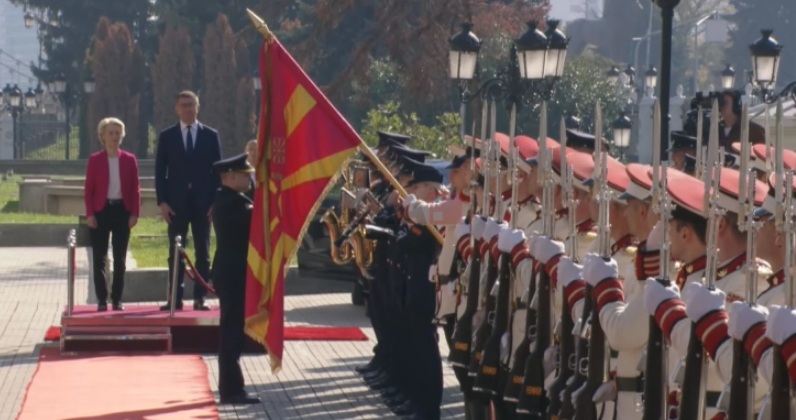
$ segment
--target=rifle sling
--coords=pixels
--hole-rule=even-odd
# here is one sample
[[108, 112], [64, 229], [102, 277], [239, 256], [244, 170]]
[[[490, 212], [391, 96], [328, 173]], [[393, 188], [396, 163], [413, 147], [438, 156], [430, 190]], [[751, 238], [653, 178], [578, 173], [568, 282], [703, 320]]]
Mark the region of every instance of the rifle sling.
[[636, 377], [616, 377], [615, 380], [618, 392], [625, 392], [644, 393], [644, 382], [643, 377], [640, 375]]

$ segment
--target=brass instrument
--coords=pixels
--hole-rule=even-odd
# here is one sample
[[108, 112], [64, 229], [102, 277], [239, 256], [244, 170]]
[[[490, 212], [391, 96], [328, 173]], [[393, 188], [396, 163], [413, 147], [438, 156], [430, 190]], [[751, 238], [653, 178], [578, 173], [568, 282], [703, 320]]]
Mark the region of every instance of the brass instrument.
[[321, 222], [325, 224], [329, 232], [330, 240], [330, 256], [333, 262], [338, 265], [346, 265], [354, 261], [365, 279], [371, 279], [368, 269], [372, 266], [374, 259], [375, 242], [365, 237], [364, 227], [360, 223], [368, 213], [368, 208], [358, 209], [359, 202], [357, 198], [369, 183], [365, 177], [360, 179], [359, 175], [369, 170], [365, 166], [351, 166], [345, 169], [342, 174], [344, 181], [340, 193], [340, 210], [338, 215], [333, 207], [329, 208], [321, 218]]

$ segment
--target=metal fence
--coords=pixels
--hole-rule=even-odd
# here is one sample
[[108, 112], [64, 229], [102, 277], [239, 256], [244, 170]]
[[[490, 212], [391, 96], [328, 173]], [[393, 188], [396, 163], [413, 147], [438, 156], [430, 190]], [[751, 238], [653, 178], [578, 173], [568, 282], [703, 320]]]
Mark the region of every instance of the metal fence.
[[[67, 139], [66, 134], [67, 127], [65, 123], [58, 121], [56, 114], [20, 114], [17, 124], [17, 130], [19, 154], [23, 159], [34, 160], [62, 160], [66, 158]], [[79, 155], [79, 131], [77, 126], [73, 126], [69, 142], [69, 159], [77, 159]]]

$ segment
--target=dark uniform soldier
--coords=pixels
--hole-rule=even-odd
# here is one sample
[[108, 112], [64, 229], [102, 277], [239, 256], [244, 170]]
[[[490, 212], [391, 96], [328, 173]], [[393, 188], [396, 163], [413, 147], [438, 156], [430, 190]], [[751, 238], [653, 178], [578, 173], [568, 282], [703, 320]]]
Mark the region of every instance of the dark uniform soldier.
[[244, 380], [239, 363], [244, 344], [244, 312], [247, 253], [252, 207], [252, 201], [244, 193], [250, 189], [250, 174], [255, 170], [246, 162], [247, 154], [243, 154], [216, 162], [214, 166], [221, 179], [222, 185], [216, 194], [212, 210], [213, 222], [217, 243], [211, 274], [220, 303], [220, 337], [218, 361], [219, 367], [219, 391], [221, 404], [252, 404], [261, 402], [258, 397], [249, 395], [244, 388]]

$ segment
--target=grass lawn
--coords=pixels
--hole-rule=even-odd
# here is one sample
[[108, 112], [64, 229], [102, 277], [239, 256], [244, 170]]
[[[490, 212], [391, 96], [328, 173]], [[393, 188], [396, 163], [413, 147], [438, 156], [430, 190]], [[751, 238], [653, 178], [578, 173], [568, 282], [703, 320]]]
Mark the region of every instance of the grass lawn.
[[[130, 243], [130, 250], [138, 266], [142, 268], [149, 267], [166, 267], [168, 255], [168, 241], [166, 224], [157, 218], [141, 218], [132, 232]], [[25, 213], [19, 212], [18, 183], [22, 179], [18, 175], [0, 183], [0, 223], [33, 224], [77, 224], [77, 216], [64, 216], [34, 213]], [[214, 234], [211, 234], [211, 259], [215, 249], [215, 241]], [[190, 257], [194, 258], [193, 246], [190, 242], [188, 253]]]

